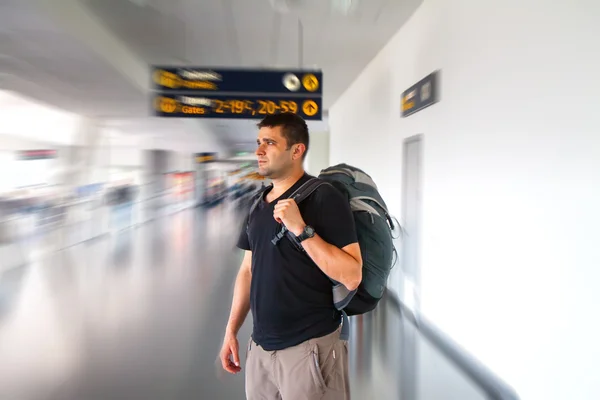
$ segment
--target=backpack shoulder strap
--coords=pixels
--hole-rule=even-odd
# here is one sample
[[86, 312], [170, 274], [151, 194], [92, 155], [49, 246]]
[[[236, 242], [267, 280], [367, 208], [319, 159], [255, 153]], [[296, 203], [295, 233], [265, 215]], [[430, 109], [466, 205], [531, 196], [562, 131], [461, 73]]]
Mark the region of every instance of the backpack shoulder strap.
[[310, 196], [315, 191], [321, 186], [325, 184], [330, 184], [324, 180], [314, 177], [306, 182], [288, 197], [294, 199], [297, 204], [301, 203], [304, 200]]
[[[297, 204], [299, 204], [307, 198], [313, 193], [321, 186], [329, 183], [316, 177], [312, 177], [304, 183], [287, 198], [294, 199]], [[287, 229], [283, 223], [281, 229], [278, 234], [274, 236], [271, 241], [275, 246], [285, 235], [289, 238], [299, 250], [304, 251], [302, 247], [293, 234], [287, 230]]]
[[252, 214], [258, 205], [262, 200], [264, 197], [265, 193], [271, 190], [272, 188], [272, 184], [271, 184], [267, 186], [258, 191], [258, 193], [256, 194], [251, 206], [247, 215], [247, 222], [246, 229], [248, 229], [250, 221], [250, 218]]

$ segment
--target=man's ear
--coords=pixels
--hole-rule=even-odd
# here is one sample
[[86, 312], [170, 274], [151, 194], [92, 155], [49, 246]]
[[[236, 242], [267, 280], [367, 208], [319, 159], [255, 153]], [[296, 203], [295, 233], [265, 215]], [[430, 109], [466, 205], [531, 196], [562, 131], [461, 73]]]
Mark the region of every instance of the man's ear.
[[302, 157], [305, 151], [305, 145], [300, 143], [301, 144], [298, 144], [294, 145], [293, 154], [293, 159], [303, 158]]

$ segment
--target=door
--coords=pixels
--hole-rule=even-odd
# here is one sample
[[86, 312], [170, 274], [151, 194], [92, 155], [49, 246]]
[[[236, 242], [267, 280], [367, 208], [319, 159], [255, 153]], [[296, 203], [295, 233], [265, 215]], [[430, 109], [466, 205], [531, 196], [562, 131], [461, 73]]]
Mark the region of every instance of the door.
[[405, 139], [403, 147], [403, 202], [402, 219], [404, 226], [404, 233], [402, 243], [402, 271], [401, 278], [402, 301], [413, 310], [419, 310], [420, 278], [420, 260], [419, 256], [420, 242], [421, 212], [421, 179], [422, 157], [422, 134]]

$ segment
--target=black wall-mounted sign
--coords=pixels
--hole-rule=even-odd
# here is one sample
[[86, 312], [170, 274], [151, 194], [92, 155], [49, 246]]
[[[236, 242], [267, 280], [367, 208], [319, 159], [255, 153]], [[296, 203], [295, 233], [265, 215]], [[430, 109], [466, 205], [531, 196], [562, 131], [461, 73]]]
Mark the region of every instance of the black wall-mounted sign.
[[323, 75], [321, 71], [301, 70], [236, 69], [219, 69], [196, 67], [164, 67], [156, 66], [151, 69], [154, 90], [166, 92], [204, 92], [227, 93], [304, 94], [322, 95]]
[[188, 95], [160, 93], [153, 96], [152, 103], [154, 115], [165, 117], [248, 119], [261, 119], [267, 116], [284, 112], [294, 112], [306, 120], [320, 120], [322, 116], [322, 104], [321, 97], [317, 96], [299, 98], [295, 97], [273, 96], [259, 96], [209, 95], [200, 95], [196, 94]]
[[408, 89], [403, 92], [401, 103], [401, 113], [402, 117], [407, 117], [421, 110], [438, 102], [439, 100], [439, 71], [435, 71]]
[[18, 156], [18, 160], [35, 160], [52, 159], [57, 157], [57, 150], [51, 149], [42, 149], [38, 150], [27, 150], [19, 151]]
[[213, 162], [217, 160], [217, 153], [213, 152], [204, 152], [202, 153], [196, 153], [194, 156], [195, 162], [200, 164], [202, 163], [206, 163]]
[[152, 115], [163, 117], [194, 118], [255, 119], [261, 119], [266, 116], [286, 112], [293, 112], [308, 120], [322, 120], [323, 75], [321, 71], [293, 69], [288, 70], [274, 69], [236, 69], [193, 67], [181, 67], [153, 66], [152, 71]]

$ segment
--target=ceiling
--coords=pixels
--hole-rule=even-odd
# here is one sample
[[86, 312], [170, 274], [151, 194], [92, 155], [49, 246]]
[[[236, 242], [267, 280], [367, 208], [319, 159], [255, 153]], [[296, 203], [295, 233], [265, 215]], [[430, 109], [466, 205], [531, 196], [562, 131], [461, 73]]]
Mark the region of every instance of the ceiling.
[[[149, 66], [153, 64], [167, 64], [221, 67], [301, 67], [322, 69], [324, 76], [324, 110], [328, 109], [416, 9], [422, 0], [354, 0], [354, 11], [347, 15], [332, 8], [332, 0], [54, 0], [1, 0], [0, 5], [0, 89], [9, 89], [77, 113], [105, 119], [157, 120], [149, 116]], [[254, 146], [256, 121], [197, 120], [193, 123], [200, 129], [207, 129], [228, 147]], [[289, 4], [290, 11], [286, 13], [276, 12], [273, 3]], [[310, 124], [311, 129], [323, 129], [323, 123]], [[161, 129], [169, 131], [168, 123], [160, 123]], [[129, 124], [132, 132], [137, 132], [134, 124]]]
[[147, 115], [146, 94], [136, 88], [101, 57], [88, 48], [76, 38], [38, 10], [32, 1], [24, 0], [1, 0], [0, 5], [0, 89], [13, 91], [75, 113], [101, 117], [108, 116], [116, 116]]

